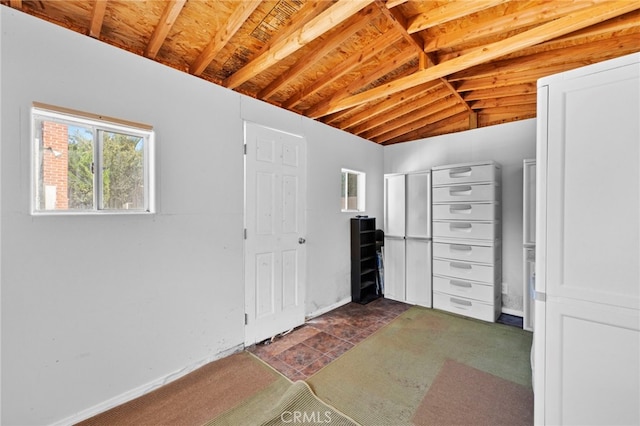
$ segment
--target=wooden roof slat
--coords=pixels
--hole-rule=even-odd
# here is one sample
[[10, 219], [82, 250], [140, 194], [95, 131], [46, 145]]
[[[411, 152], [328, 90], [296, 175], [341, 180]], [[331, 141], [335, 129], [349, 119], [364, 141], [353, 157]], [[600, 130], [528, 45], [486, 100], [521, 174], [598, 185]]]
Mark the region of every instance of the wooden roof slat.
[[[431, 136], [436, 134], [440, 134], [467, 129], [470, 115], [467, 111], [454, 114], [446, 119], [440, 120], [434, 123], [428, 123], [423, 127], [419, 128], [400, 136], [393, 138], [384, 140], [380, 139], [376, 140], [376, 142], [386, 146], [404, 141], [406, 137], [411, 138], [408, 140], [414, 140]], [[451, 130], [441, 131], [437, 130], [449, 128]]]
[[90, 37], [96, 38], [100, 37], [101, 30], [104, 18], [106, 12], [107, 0], [95, 0], [92, 12], [90, 27], [88, 33]]
[[168, 0], [162, 15], [146, 48], [145, 52], [145, 56], [151, 58], [155, 58], [158, 52], [165, 40], [168, 34], [179, 15], [186, 1], [187, 0]]
[[466, 54], [418, 72], [410, 76], [399, 79], [384, 85], [333, 103], [321, 113], [327, 114], [377, 99], [462, 70], [470, 66], [478, 65], [516, 51], [589, 26], [640, 8], [640, 2], [621, 1], [607, 1], [562, 17], [513, 36], [478, 48]]
[[375, 0], [341, 0], [333, 5], [287, 37], [283, 38], [273, 45], [266, 51], [251, 61], [224, 81], [224, 85], [229, 88], [233, 88], [237, 87], [248, 80], [299, 49], [336, 26], [373, 2]]
[[513, 96], [529, 94], [537, 92], [537, 84], [535, 80], [530, 82], [502, 87], [497, 87], [489, 89], [482, 89], [464, 92], [463, 96], [467, 102], [472, 102], [478, 100], [489, 99], [493, 99], [506, 96]]
[[11, 7], [19, 10], [22, 9], [23, 3], [22, 5], [22, 0], [10, 0], [9, 2], [9, 6]]
[[356, 66], [361, 65], [377, 55], [381, 52], [381, 46], [389, 46], [400, 40], [401, 36], [393, 31], [389, 31], [362, 49], [359, 55], [353, 55], [343, 61], [337, 66], [331, 69], [321, 78], [316, 79], [312, 85], [303, 89], [282, 103], [282, 107], [291, 108], [298, 104], [306, 97], [311, 95], [355, 68]]
[[[493, 36], [533, 25], [541, 24], [577, 11], [586, 9], [593, 6], [593, 2], [577, 1], [563, 1], [559, 2], [545, 2], [530, 7], [528, 2], [515, 2], [507, 5], [506, 13], [497, 10], [491, 15], [462, 27], [456, 22], [436, 28], [439, 31], [426, 30], [424, 34], [426, 40], [424, 46], [425, 53], [470, 42], [485, 37]], [[526, 5], [527, 9], [519, 9]]]
[[503, 3], [508, 0], [476, 0], [472, 1], [448, 1], [426, 12], [412, 17], [408, 19], [406, 28], [408, 33], [412, 34], [425, 29], [458, 19], [467, 15], [487, 9]]
[[345, 129], [349, 129], [371, 118], [395, 108], [399, 105], [404, 102], [425, 94], [425, 92], [430, 92], [442, 88], [442, 83], [438, 80], [426, 83], [395, 94], [386, 99], [382, 102], [369, 108], [364, 109], [363, 111], [339, 123], [340, 128]]
[[447, 118], [454, 114], [463, 113], [468, 116], [469, 114], [463, 106], [459, 104], [457, 104], [446, 109], [440, 111], [432, 115], [422, 116], [403, 126], [395, 129], [373, 138], [378, 143], [387, 141], [394, 138], [421, 128]]
[[308, 68], [342, 44], [347, 39], [366, 27], [370, 25], [369, 16], [377, 9], [371, 5], [354, 15], [355, 21], [339, 32], [323, 42], [319, 48], [312, 51], [298, 59], [294, 65], [285, 72], [281, 74], [273, 81], [258, 93], [258, 97], [262, 99], [270, 97], [288, 82], [294, 79]]
[[[433, 59], [423, 51], [423, 45], [422, 40], [415, 34], [410, 34], [407, 28], [407, 21], [396, 9], [392, 10], [387, 10], [383, 5], [381, 8], [384, 14], [397, 30], [409, 43], [415, 47], [420, 54], [420, 58], [421, 68], [426, 68], [435, 65], [435, 63]], [[441, 80], [450, 92], [450, 93], [454, 95], [462, 105], [465, 105], [470, 112], [472, 111], [470, 107], [450, 83], [446, 78], [442, 77]], [[476, 2], [474, 0], [473, 4], [480, 3], [486, 3], [493, 2], [498, 3], [506, 0], [481, 0]], [[469, 6], [468, 1], [465, 5]]]
[[490, 77], [504, 74], [530, 70], [539, 67], [546, 67], [553, 64], [570, 63], [585, 58], [595, 59], [601, 56], [607, 56], [607, 53], [617, 49], [623, 49], [629, 51], [640, 49], [640, 38], [638, 33], [614, 38], [610, 37], [578, 45], [572, 45], [570, 50], [559, 48], [510, 59], [501, 60], [475, 66], [449, 76], [449, 80], [455, 82], [463, 80]]
[[189, 72], [195, 75], [200, 75], [207, 67], [221, 50], [226, 46], [229, 41], [236, 33], [248, 18], [260, 4], [262, 0], [246, 0], [237, 2], [237, 6], [233, 13], [226, 22], [225, 26], [217, 31], [209, 43], [192, 64], [190, 65]]
[[455, 97], [448, 95], [447, 97], [435, 100], [430, 100], [422, 98], [415, 100], [411, 103], [414, 107], [414, 113], [412, 114], [405, 109], [401, 115], [394, 118], [390, 116], [386, 123], [379, 121], [375, 127], [365, 132], [355, 133], [366, 139], [374, 139], [380, 135], [387, 134], [393, 130], [402, 128], [415, 122], [417, 118], [415, 112], [422, 110], [419, 116], [424, 117], [435, 116], [435, 115], [451, 108], [458, 108], [463, 106]]
[[[619, 35], [627, 30], [631, 30], [640, 28], [640, 10], [636, 10], [588, 27], [553, 39], [505, 56], [505, 59], [511, 59], [514, 57], [524, 56], [547, 50], [551, 50], [555, 48], [564, 49], [570, 48], [572, 42], [584, 43], [590, 39], [594, 39], [600, 37], [608, 37], [617, 39]], [[457, 50], [442, 54], [438, 57], [443, 61], [459, 56], [473, 49], [467, 49], [465, 50]]]
[[350, 132], [360, 135], [375, 128], [389, 124], [391, 121], [415, 112], [419, 110], [426, 110], [427, 106], [441, 102], [445, 99], [452, 103], [459, 102], [449, 93], [447, 88], [439, 84], [437, 90], [431, 90], [426, 93], [421, 93], [421, 95], [412, 100], [408, 100], [393, 108], [387, 108], [383, 111], [372, 115], [361, 123], [356, 126], [351, 126], [349, 129]]
[[[385, 61], [382, 67], [367, 75], [361, 75], [347, 86], [332, 95], [335, 98], [346, 97], [355, 91], [372, 84], [390, 74], [415, 58], [413, 50], [408, 49], [394, 57], [392, 61]], [[322, 107], [322, 102], [320, 102], [304, 112], [309, 117], [313, 116], [313, 111], [317, 108]], [[325, 123], [331, 123], [340, 119], [340, 111], [330, 118], [326, 118]], [[405, 70], [401, 75], [408, 75], [416, 71], [414, 66]]]
[[527, 104], [535, 104], [537, 100], [537, 96], [534, 92], [533, 94], [527, 94], [511, 96], [506, 96], [498, 98], [490, 99], [484, 99], [473, 103], [472, 106], [473, 110], [488, 108], [493, 108], [507, 106], [511, 106]]

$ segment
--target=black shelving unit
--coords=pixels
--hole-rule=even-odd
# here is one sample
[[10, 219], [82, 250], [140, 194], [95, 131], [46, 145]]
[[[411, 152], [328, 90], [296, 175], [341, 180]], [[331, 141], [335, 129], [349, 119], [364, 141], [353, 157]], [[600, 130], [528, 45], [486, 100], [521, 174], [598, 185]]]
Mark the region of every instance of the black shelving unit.
[[351, 218], [351, 285], [352, 301], [358, 303], [365, 304], [381, 296], [380, 286], [377, 279], [378, 275], [376, 247], [376, 227], [375, 218]]

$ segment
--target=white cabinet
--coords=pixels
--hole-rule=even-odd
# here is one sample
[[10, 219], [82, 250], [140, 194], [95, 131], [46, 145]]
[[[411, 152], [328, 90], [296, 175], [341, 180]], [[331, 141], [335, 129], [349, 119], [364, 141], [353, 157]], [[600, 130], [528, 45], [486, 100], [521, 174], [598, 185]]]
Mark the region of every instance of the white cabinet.
[[500, 198], [501, 170], [499, 165], [492, 161], [479, 162], [442, 166], [433, 169], [433, 264], [434, 308], [456, 313], [491, 322], [495, 321], [501, 313], [501, 226], [500, 217], [501, 211]]
[[640, 54], [634, 54], [542, 79], [538, 83], [537, 221], [536, 234], [535, 368], [534, 372], [535, 424], [578, 424], [583, 425], [640, 424], [640, 217]]
[[432, 262], [431, 221], [431, 175], [430, 170], [416, 173], [384, 175], [385, 199], [385, 240], [384, 253], [385, 275], [385, 297], [391, 299], [427, 307], [432, 307], [432, 277], [431, 268]]

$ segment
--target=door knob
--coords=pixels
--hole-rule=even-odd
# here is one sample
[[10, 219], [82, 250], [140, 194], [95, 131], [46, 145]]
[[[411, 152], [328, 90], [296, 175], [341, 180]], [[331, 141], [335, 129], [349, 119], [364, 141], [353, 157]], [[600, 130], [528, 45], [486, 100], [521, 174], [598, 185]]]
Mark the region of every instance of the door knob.
[[306, 239], [301, 237], [298, 239], [298, 243], [300, 244], [304, 244], [306, 243]]

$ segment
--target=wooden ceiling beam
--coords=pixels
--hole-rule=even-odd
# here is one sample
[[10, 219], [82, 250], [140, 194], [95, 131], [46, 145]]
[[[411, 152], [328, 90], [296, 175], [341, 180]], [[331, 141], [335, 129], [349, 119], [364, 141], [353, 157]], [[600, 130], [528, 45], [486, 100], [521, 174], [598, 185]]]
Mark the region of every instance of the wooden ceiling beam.
[[[387, 61], [382, 68], [377, 69], [376, 71], [367, 75], [362, 75], [348, 85], [348, 86], [332, 95], [332, 99], [342, 99], [347, 97], [361, 88], [369, 85], [397, 69], [415, 57], [414, 51], [405, 51], [391, 61]], [[313, 106], [304, 112], [307, 117], [314, 118], [319, 118], [315, 114], [316, 111], [325, 107], [324, 101]]]
[[12, 8], [20, 10], [22, 9], [23, 3], [22, 5], [22, 0], [10, 0], [9, 2], [9, 6]]
[[461, 18], [473, 13], [481, 11], [498, 5], [503, 3], [508, 0], [475, 0], [473, 1], [449, 1], [426, 12], [412, 17], [408, 19], [406, 29], [411, 34]]
[[469, 114], [463, 106], [459, 104], [453, 106], [438, 112], [432, 115], [423, 116], [419, 116], [409, 123], [373, 138], [373, 140], [379, 143], [387, 141], [414, 131], [449, 117], [456, 114], [463, 113], [468, 117]]
[[429, 123], [423, 127], [394, 138], [385, 140], [379, 139], [374, 141], [382, 145], [390, 145], [407, 141], [408, 140], [415, 140], [441, 134], [464, 130], [468, 128], [469, 114], [467, 111], [455, 114], [449, 117], [434, 123]]
[[94, 38], [99, 38], [104, 18], [106, 12], [107, 0], [95, 0], [93, 8], [92, 13], [88, 35]]
[[582, 1], [557, 1], [555, 2], [546, 2], [532, 6], [530, 2], [516, 2], [508, 3], [500, 10], [496, 9], [493, 17], [484, 17], [466, 21], [467, 25], [461, 27], [459, 22], [451, 22], [437, 28], [425, 30], [422, 35], [425, 40], [424, 49], [426, 53], [468, 43], [479, 39], [493, 36], [544, 23], [571, 13], [589, 8], [594, 3]]
[[169, 0], [166, 4], [165, 8], [159, 22], [154, 31], [145, 51], [145, 56], [154, 59], [165, 40], [170, 30], [173, 26], [187, 0]]
[[305, 98], [315, 93], [357, 67], [362, 65], [380, 53], [384, 48], [392, 45], [400, 40], [400, 36], [395, 32], [390, 30], [379, 38], [376, 39], [366, 47], [362, 49], [359, 55], [353, 55], [343, 61], [337, 66], [331, 69], [321, 78], [316, 79], [312, 85], [303, 89], [282, 103], [283, 108], [290, 109], [297, 105]]
[[369, 107], [339, 123], [339, 127], [344, 130], [350, 129], [359, 124], [373, 117], [377, 116], [395, 108], [402, 103], [420, 96], [428, 95], [443, 88], [441, 81], [434, 81], [407, 90], [393, 95], [386, 99], [382, 102], [373, 106]]
[[378, 125], [365, 132], [356, 132], [356, 134], [366, 139], [370, 140], [384, 134], [388, 134], [394, 130], [402, 128], [415, 122], [417, 116], [422, 117], [434, 116], [439, 113], [446, 110], [448, 111], [452, 108], [458, 108], [462, 106], [455, 97], [449, 95], [444, 98], [434, 100], [422, 98], [415, 100], [410, 103], [413, 107], [413, 112], [404, 109], [402, 114], [396, 117], [389, 117], [386, 122], [378, 121]]
[[472, 108], [475, 110], [489, 108], [504, 107], [520, 105], [531, 104], [535, 104], [537, 101], [537, 96], [534, 92], [533, 94], [527, 94], [511, 96], [506, 96], [498, 98], [490, 99], [485, 99], [477, 101], [472, 104]]
[[445, 86], [437, 85], [438, 89], [426, 91], [422, 93], [417, 97], [412, 100], [407, 100], [399, 104], [392, 108], [386, 108], [381, 112], [377, 112], [356, 126], [350, 126], [347, 131], [360, 135], [377, 127], [385, 125], [398, 118], [425, 108], [430, 105], [440, 102], [444, 99], [454, 99]]
[[469, 91], [464, 93], [464, 97], [467, 102], [472, 102], [478, 100], [499, 98], [505, 96], [513, 96], [529, 94], [537, 94], [537, 85], [536, 81], [529, 82], [520, 84], [494, 88]]
[[410, 76], [401, 78], [386, 84], [335, 102], [330, 102], [327, 108], [319, 113], [324, 115], [378, 99], [423, 83], [449, 75], [469, 67], [493, 60], [508, 54], [552, 39], [640, 8], [640, 2], [634, 2], [623, 0], [616, 1], [612, 0], [600, 3], [592, 7], [575, 12], [504, 39], [478, 48], [466, 54], [418, 72]]
[[[492, 77], [504, 74], [530, 70], [540, 67], [546, 67], [553, 64], [570, 63], [588, 58], [595, 62], [600, 57], [606, 57], [615, 51], [629, 51], [640, 50], [640, 38], [638, 34], [633, 34], [615, 37], [611, 33], [601, 39], [590, 42], [586, 39], [584, 44], [572, 44], [569, 49], [559, 46], [555, 49], [536, 52], [532, 50], [532, 54], [509, 59], [499, 60], [469, 68], [449, 76], [449, 80], [453, 82], [470, 79]], [[528, 50], [524, 49], [523, 54]]]
[[[434, 58], [426, 54], [423, 50], [423, 40], [416, 34], [410, 34], [407, 29], [408, 23], [404, 16], [398, 10], [388, 10], [383, 4], [380, 6], [383, 13], [401, 35], [412, 45], [413, 45], [420, 54], [420, 58], [421, 70], [435, 65]], [[466, 106], [469, 111], [472, 112], [472, 110], [453, 86], [449, 82], [446, 78], [442, 77], [441, 79], [444, 85], [447, 87], [451, 94], [456, 97], [461, 104]], [[481, 0], [473, 3], [474, 5], [477, 3], [502, 2], [506, 0]], [[467, 1], [463, 3], [470, 7]]]
[[375, 0], [342, 0], [334, 4], [288, 36], [281, 39], [260, 55], [252, 60], [225, 80], [224, 85], [229, 88], [235, 88], [306, 45], [372, 3]]
[[266, 87], [258, 93], [258, 98], [263, 99], [268, 98], [278, 91], [281, 87], [297, 77], [307, 69], [334, 50], [356, 33], [370, 25], [371, 15], [376, 10], [375, 6], [370, 5], [353, 16], [352, 22], [339, 32], [323, 42], [318, 49], [313, 50], [296, 61], [296, 63], [286, 71], [280, 75]]
[[189, 72], [194, 75], [201, 75], [208, 66], [215, 58], [218, 53], [222, 50], [241, 27], [247, 19], [261, 3], [261, 0], [247, 0], [237, 2], [236, 7], [232, 14], [226, 21], [225, 26], [219, 29], [212, 38], [210, 42], [198, 56], [194, 62], [190, 65]]
[[[592, 26], [579, 30], [514, 53], [505, 56], [504, 59], [513, 59], [518, 57], [555, 49], [562, 49], [567, 50], [567, 47], [571, 47], [573, 42], [581, 44], [590, 41], [605, 38], [617, 38], [628, 34], [640, 31], [640, 10], [636, 10]], [[445, 61], [464, 54], [473, 49], [469, 49], [452, 51], [439, 55], [440, 60]]]
[[387, 0], [385, 4], [386, 7], [390, 9], [391, 9], [405, 3], [409, 1], [410, 0]]

